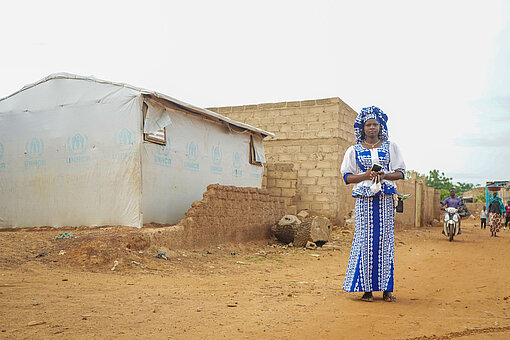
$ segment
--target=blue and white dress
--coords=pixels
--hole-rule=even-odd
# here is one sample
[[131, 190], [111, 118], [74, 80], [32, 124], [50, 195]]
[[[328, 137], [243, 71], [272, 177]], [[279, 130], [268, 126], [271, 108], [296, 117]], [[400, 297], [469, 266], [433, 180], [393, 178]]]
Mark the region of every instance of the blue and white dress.
[[[393, 291], [394, 253], [394, 227], [395, 215], [393, 194], [396, 194], [396, 185], [393, 181], [385, 180], [381, 181], [381, 191], [374, 194], [370, 188], [373, 183], [370, 179], [354, 185], [352, 196], [356, 198], [355, 209], [355, 232], [343, 288], [347, 292]], [[361, 174], [369, 170], [373, 164], [379, 164], [385, 173], [400, 171], [405, 175], [405, 164], [401, 153], [397, 145], [389, 141], [383, 141], [380, 147], [372, 149], [366, 149], [360, 144], [353, 145], [347, 150], [340, 170], [345, 181], [348, 174]]]

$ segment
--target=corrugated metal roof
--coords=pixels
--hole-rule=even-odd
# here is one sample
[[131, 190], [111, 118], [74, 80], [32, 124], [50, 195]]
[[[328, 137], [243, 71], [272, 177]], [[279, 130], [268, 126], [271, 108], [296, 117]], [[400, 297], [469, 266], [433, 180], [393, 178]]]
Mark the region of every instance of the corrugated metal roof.
[[189, 104], [171, 97], [164, 94], [149, 90], [136, 87], [128, 84], [108, 81], [95, 78], [91, 76], [87, 77], [68, 73], [54, 73], [36, 82], [26, 85], [20, 90], [8, 96], [1, 99], [0, 100], [1, 101], [11, 97], [21, 92], [50, 80], [57, 79], [70, 79], [88, 81], [104, 84], [108, 84], [121, 87], [125, 87], [139, 92], [146, 95], [151, 95], [163, 99], [180, 106], [190, 111], [204, 116], [211, 119], [221, 121], [237, 127], [243, 129], [258, 133], [264, 136], [268, 136], [275, 137], [273, 133], [251, 126], [251, 125], [236, 121], [215, 112]]

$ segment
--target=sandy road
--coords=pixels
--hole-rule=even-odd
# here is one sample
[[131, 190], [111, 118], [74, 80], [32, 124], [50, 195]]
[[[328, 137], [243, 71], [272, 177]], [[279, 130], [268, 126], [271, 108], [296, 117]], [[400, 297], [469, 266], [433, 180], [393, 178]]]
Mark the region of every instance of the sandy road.
[[358, 294], [349, 294], [340, 290], [344, 277], [352, 234], [336, 232], [336, 243], [344, 247], [340, 251], [308, 250], [267, 246], [263, 244], [224, 247], [174, 253], [169, 261], [150, 256], [137, 266], [92, 270], [63, 264], [66, 254], [55, 256], [46, 261], [33, 255], [47, 249], [57, 249], [60, 241], [51, 239], [59, 232], [49, 230], [37, 232], [0, 232], [0, 338], [78, 338], [231, 339], [404, 339], [413, 338], [510, 339], [510, 301], [503, 298], [510, 295], [510, 232], [502, 232], [498, 238], [490, 238], [490, 233], [472, 227], [475, 222], [464, 222], [463, 234], [450, 244], [437, 228], [422, 230], [413, 229], [397, 233], [395, 285], [398, 303], [385, 303], [378, 294], [374, 303], [361, 302]]

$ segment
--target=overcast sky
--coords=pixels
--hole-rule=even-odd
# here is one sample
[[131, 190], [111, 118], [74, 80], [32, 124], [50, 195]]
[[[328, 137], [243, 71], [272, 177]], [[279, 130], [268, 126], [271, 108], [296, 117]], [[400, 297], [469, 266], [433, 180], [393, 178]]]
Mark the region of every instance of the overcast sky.
[[488, 180], [510, 180], [510, 147], [506, 146], [510, 125], [510, 1], [497, 0], [385, 1], [239, 1], [148, 1], [11, 1], [3, 4], [0, 25], [2, 44], [0, 55], [0, 98], [52, 73], [67, 72], [127, 83], [157, 91], [201, 107], [209, 107], [339, 97], [357, 111], [366, 106], [377, 105], [388, 114], [390, 138], [401, 146], [409, 169], [425, 173], [432, 169], [440, 169], [457, 182], [484, 183]]

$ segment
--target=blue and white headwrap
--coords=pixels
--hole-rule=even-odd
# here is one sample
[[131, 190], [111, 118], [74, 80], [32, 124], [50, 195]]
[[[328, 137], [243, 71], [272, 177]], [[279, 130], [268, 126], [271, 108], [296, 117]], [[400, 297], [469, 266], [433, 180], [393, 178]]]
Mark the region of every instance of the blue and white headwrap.
[[375, 106], [372, 106], [363, 108], [356, 118], [354, 125], [354, 132], [356, 139], [356, 143], [358, 144], [364, 141], [365, 137], [363, 131], [365, 122], [369, 119], [376, 119], [380, 125], [379, 138], [380, 140], [384, 141], [388, 140], [388, 131], [386, 123], [388, 119], [387, 115], [380, 109]]

